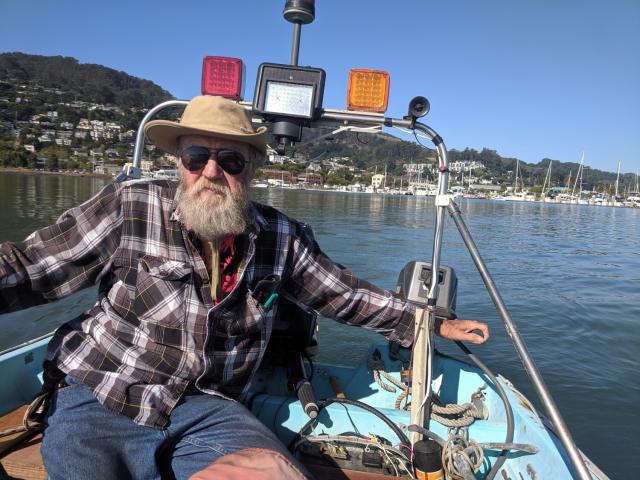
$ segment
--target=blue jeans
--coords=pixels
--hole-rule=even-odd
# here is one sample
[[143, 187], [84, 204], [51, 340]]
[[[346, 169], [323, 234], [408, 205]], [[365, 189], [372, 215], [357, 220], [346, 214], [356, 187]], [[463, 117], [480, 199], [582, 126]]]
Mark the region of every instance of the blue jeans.
[[291, 455], [273, 433], [241, 404], [215, 396], [203, 394], [189, 389], [171, 414], [169, 426], [163, 430], [137, 425], [130, 418], [109, 411], [100, 404], [88, 387], [67, 379], [70, 385], [55, 392], [48, 414], [47, 423], [41, 450], [44, 463], [51, 480], [94, 479], [186, 479], [194, 473], [203, 469], [219, 457], [246, 448], [265, 448], [281, 452], [304, 472], [307, 472]]

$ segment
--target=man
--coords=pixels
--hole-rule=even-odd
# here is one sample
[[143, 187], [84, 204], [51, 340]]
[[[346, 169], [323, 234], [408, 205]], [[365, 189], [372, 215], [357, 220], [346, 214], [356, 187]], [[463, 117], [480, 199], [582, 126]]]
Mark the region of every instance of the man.
[[[380, 332], [390, 339], [409, 347], [413, 338], [414, 308], [341, 268], [322, 253], [309, 230], [272, 208], [248, 201], [247, 189], [256, 167], [262, 162], [266, 151], [266, 128], [255, 131], [245, 110], [234, 102], [216, 97], [195, 97], [187, 106], [180, 122], [152, 121], [144, 131], [157, 148], [179, 155], [180, 182], [144, 180], [109, 185], [86, 203], [63, 214], [55, 225], [35, 232], [22, 243], [4, 244], [0, 250], [0, 288], [6, 311], [62, 297], [94, 284], [99, 284], [99, 300], [93, 308], [59, 328], [49, 346], [47, 379], [59, 385], [51, 401], [42, 452], [50, 478], [186, 478], [229, 453], [268, 449], [295, 467], [295, 462], [276, 437], [236, 400], [243, 400], [268, 343], [280, 291], [323, 315]], [[437, 333], [447, 338], [483, 343], [488, 337], [487, 326], [476, 321], [443, 321]], [[267, 281], [271, 294], [266, 301], [261, 290]]]

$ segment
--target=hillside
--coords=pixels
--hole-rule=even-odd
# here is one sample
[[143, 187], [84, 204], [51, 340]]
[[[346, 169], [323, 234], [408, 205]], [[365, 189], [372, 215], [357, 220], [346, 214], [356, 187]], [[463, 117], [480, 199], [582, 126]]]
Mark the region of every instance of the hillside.
[[135, 107], [148, 108], [162, 101], [172, 97], [171, 94], [149, 80], [144, 80], [104, 66], [93, 64], [81, 64], [75, 58], [58, 56], [51, 57], [18, 53], [0, 53], [0, 80], [15, 80], [19, 82], [25, 82], [63, 91], [69, 93], [56, 98], [70, 101], [75, 99], [68, 96], [81, 97], [86, 102], [115, 105], [121, 107]]
[[[112, 163], [115, 170], [130, 159], [137, 127], [148, 108], [172, 97], [170, 93], [153, 83], [101, 65], [83, 64], [70, 57], [50, 57], [17, 53], [0, 53], [0, 166], [13, 166], [93, 170], [102, 165]], [[419, 167], [421, 172], [432, 171], [436, 158], [435, 150], [390, 135], [344, 132], [334, 135], [327, 128], [305, 129], [302, 142], [286, 152], [296, 161], [270, 167], [285, 169], [297, 175], [311, 168], [332, 183], [345, 184], [356, 180], [367, 181], [374, 172], [407, 177], [408, 169]], [[512, 185], [516, 159], [501, 157], [498, 152], [486, 148], [480, 151], [470, 149], [449, 151], [453, 182], [463, 179], [460, 170], [472, 167], [472, 177], [499, 185]], [[521, 178], [527, 186], [542, 185], [550, 159], [543, 159], [536, 164], [520, 163]], [[583, 188], [610, 188], [617, 174], [586, 168], [583, 177]], [[570, 172], [574, 179], [579, 166], [576, 162], [562, 163], [553, 160], [552, 185], [565, 185]], [[161, 152], [150, 150], [147, 156], [156, 167], [168, 161]], [[634, 175], [621, 176], [621, 185], [635, 185]]]
[[[53, 170], [66, 169], [112, 173], [109, 169], [118, 170], [126, 161], [130, 160], [137, 127], [148, 108], [172, 97], [170, 93], [153, 83], [100, 65], [82, 64], [70, 57], [49, 57], [16, 53], [0, 53], [0, 165], [14, 167], [44, 168]], [[153, 159], [161, 159], [160, 152], [151, 152]]]

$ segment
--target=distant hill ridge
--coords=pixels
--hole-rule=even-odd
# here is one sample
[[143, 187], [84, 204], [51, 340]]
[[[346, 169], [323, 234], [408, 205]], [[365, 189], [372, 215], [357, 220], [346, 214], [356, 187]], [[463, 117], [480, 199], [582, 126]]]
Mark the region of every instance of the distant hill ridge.
[[83, 100], [102, 104], [111, 104], [123, 107], [136, 107], [149, 108], [156, 104], [168, 99], [173, 98], [171, 94], [151, 81], [138, 78], [121, 71], [115, 70], [98, 64], [83, 64], [73, 57], [32, 55], [16, 52], [0, 54], [0, 80], [16, 80], [32, 82], [51, 88], [59, 88], [66, 91], [73, 91], [84, 97]]

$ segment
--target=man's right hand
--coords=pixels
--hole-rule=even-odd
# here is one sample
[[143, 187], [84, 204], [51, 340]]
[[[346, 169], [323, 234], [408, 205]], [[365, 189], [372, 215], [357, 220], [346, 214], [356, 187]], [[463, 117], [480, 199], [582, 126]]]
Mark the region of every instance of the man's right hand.
[[457, 319], [455, 320], [445, 319], [440, 321], [436, 319], [435, 330], [436, 334], [444, 338], [455, 341], [464, 341], [479, 345], [485, 343], [489, 338], [489, 330], [487, 324], [479, 321]]

